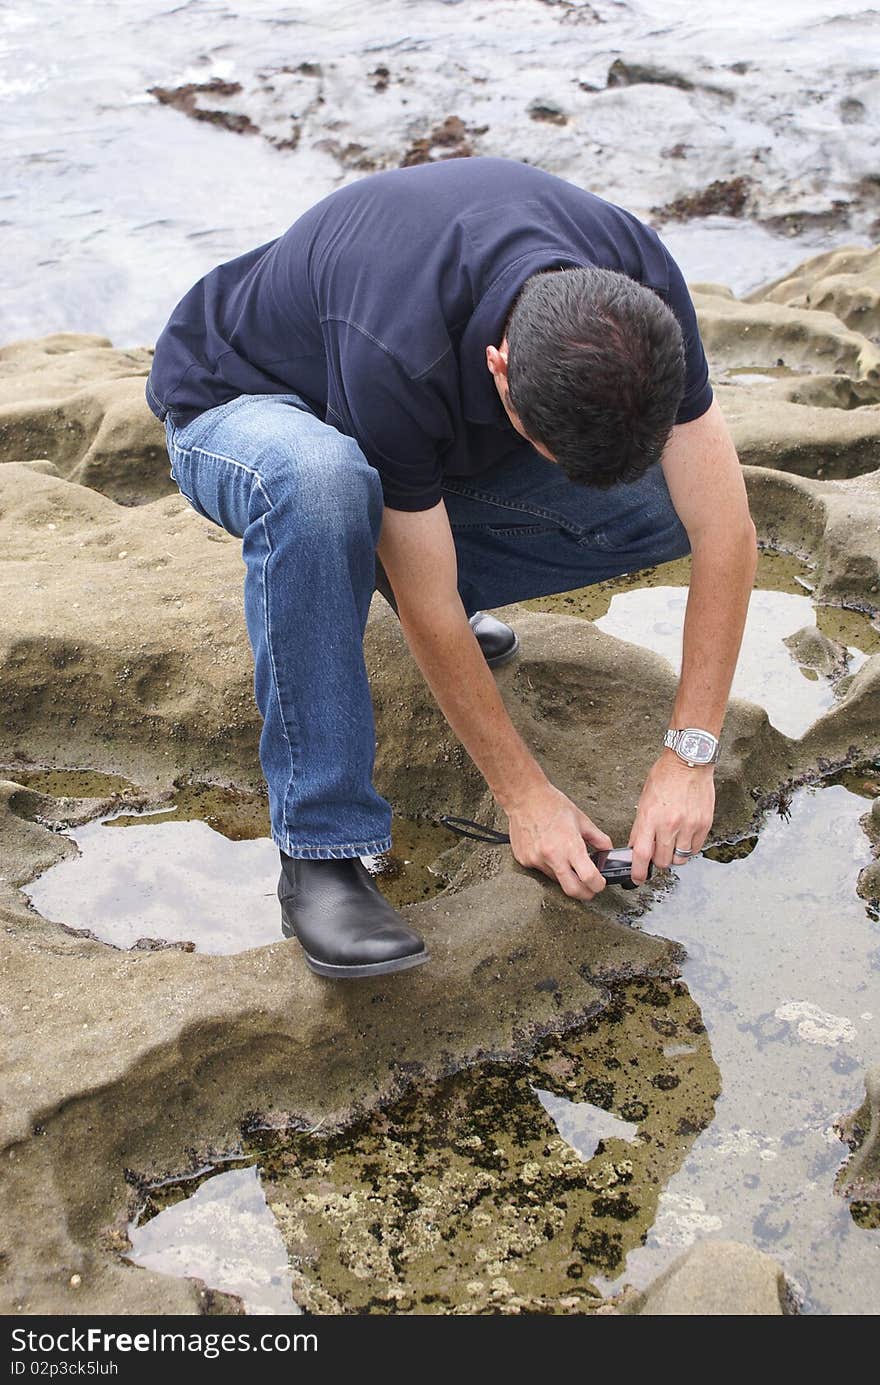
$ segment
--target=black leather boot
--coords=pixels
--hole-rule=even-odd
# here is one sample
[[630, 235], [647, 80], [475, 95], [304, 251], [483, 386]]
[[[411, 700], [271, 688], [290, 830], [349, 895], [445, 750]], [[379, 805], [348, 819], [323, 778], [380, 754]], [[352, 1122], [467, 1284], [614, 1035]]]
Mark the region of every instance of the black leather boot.
[[281, 852], [281, 874], [277, 890], [282, 912], [282, 931], [286, 937], [295, 937], [303, 947], [307, 963], [314, 972], [325, 977], [357, 979], [389, 974], [416, 966], [430, 959], [423, 941], [383, 896], [370, 873], [358, 858], [334, 859], [292, 858]]
[[[477, 611], [468, 618], [489, 667], [496, 667], [509, 661], [516, 653], [519, 648], [519, 639], [512, 627], [485, 612]], [[380, 560], [377, 554], [376, 562], [375, 588], [380, 591], [396, 615], [398, 614], [394, 593]]]
[[468, 619], [489, 666], [496, 667], [509, 661], [519, 649], [519, 639], [514, 629], [490, 614], [478, 610]]

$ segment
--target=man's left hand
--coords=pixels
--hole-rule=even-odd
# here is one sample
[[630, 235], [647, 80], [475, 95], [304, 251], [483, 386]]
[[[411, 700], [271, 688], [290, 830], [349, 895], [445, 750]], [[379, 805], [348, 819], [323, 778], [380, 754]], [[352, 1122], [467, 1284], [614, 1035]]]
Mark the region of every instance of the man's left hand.
[[715, 794], [713, 766], [688, 767], [670, 750], [665, 750], [649, 772], [637, 806], [637, 813], [628, 842], [633, 851], [632, 879], [641, 885], [646, 880], [649, 862], [660, 868], [684, 865], [688, 858], [674, 857], [676, 847], [693, 854], [700, 850], [708, 834], [714, 816]]

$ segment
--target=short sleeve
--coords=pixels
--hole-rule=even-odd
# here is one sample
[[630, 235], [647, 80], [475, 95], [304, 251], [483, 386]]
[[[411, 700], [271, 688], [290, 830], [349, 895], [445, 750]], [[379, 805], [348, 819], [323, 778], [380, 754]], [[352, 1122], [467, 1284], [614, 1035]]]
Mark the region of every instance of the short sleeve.
[[328, 420], [356, 439], [369, 463], [380, 473], [385, 504], [390, 508], [411, 511], [431, 509], [441, 498], [443, 472], [440, 458], [453, 439], [452, 424], [441, 396], [430, 383], [410, 379], [392, 354], [356, 327], [338, 321], [335, 325], [333, 349], [327, 351], [332, 374], [338, 378], [328, 380]]
[[709, 380], [709, 369], [700, 334], [695, 307], [680, 269], [664, 246], [669, 272], [669, 288], [664, 297], [679, 322], [683, 335], [685, 351], [685, 389], [675, 420], [676, 425], [692, 421], [705, 413], [713, 401], [714, 396]]

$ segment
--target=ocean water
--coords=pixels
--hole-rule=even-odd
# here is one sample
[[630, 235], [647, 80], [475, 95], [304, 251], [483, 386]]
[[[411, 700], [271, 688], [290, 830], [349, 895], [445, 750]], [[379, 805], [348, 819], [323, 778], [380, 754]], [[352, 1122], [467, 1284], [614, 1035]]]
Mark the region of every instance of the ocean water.
[[[218, 0], [31, 0], [0, 7], [0, 144], [4, 173], [0, 196], [0, 341], [66, 329], [106, 333], [120, 346], [152, 342], [179, 295], [213, 265], [282, 232], [304, 209], [340, 184], [400, 161], [409, 146], [451, 115], [462, 120], [472, 151], [526, 159], [591, 188], [656, 223], [691, 281], [720, 280], [744, 292], [832, 244], [870, 242], [880, 210], [872, 137], [880, 112], [880, 77], [870, 59], [880, 33], [880, 11], [844, 0], [745, 0], [736, 7], [713, 0], [698, 7], [680, 0], [492, 0], [379, 0], [367, 9], [348, 0], [231, 4]], [[216, 79], [241, 87], [219, 104], [253, 114], [262, 133], [241, 135], [160, 104], [148, 90]], [[748, 179], [748, 213], [670, 220], [654, 210], [719, 180]], [[609, 87], [608, 72], [614, 63], [650, 65], [653, 80]], [[295, 129], [296, 148], [278, 149], [269, 141]]]

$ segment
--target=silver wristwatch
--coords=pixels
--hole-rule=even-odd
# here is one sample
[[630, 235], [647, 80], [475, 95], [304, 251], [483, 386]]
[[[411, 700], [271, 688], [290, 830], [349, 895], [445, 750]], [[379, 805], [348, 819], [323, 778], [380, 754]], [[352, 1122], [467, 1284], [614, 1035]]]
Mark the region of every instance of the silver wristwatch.
[[673, 750], [680, 759], [690, 767], [712, 764], [717, 762], [720, 752], [720, 740], [708, 732], [700, 728], [669, 729], [664, 736], [664, 746]]

